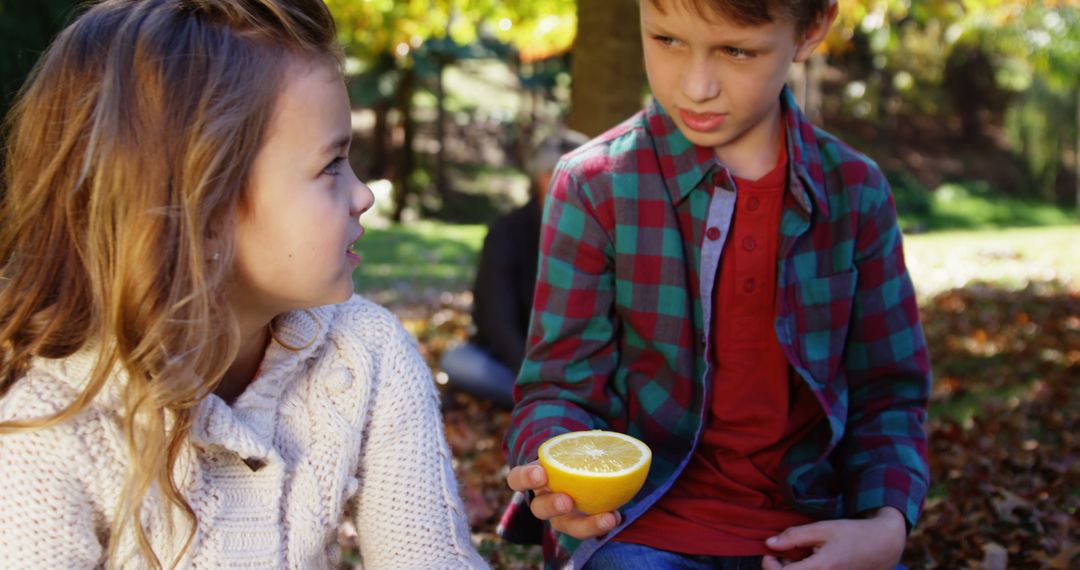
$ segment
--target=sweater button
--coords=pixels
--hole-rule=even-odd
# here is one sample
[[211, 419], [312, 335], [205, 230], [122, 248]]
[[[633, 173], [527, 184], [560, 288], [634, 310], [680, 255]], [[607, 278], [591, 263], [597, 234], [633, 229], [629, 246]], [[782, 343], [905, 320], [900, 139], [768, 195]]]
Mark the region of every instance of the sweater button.
[[749, 278], [744, 281], [743, 288], [745, 292], [749, 294], [754, 292], [756, 288], [756, 283], [753, 278]]
[[742, 240], [742, 245], [745, 251], [753, 251], [756, 247], [756, 239], [752, 236], [748, 236]]
[[247, 458], [242, 458], [243, 463], [245, 463], [252, 472], [256, 472], [260, 470], [266, 466], [266, 462], [264, 459], [256, 457], [249, 457]]
[[717, 241], [721, 236], [721, 231], [716, 227], [709, 227], [706, 231], [706, 237], [711, 241]]
[[759, 198], [755, 197], [751, 197], [748, 202], [748, 211], [755, 211], [759, 208], [760, 204]]
[[346, 368], [334, 368], [331, 372], [327, 381], [327, 386], [332, 392], [339, 393], [343, 392], [351, 387], [354, 379], [351, 373]]

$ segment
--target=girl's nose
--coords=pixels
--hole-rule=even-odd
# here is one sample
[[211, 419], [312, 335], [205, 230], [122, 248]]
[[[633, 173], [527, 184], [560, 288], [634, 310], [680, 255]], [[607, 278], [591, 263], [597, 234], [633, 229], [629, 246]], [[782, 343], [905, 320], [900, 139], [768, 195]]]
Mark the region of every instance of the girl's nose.
[[370, 188], [364, 183], [358, 179], [356, 179], [353, 189], [351, 208], [351, 216], [358, 217], [371, 208], [374, 203], [374, 195]]

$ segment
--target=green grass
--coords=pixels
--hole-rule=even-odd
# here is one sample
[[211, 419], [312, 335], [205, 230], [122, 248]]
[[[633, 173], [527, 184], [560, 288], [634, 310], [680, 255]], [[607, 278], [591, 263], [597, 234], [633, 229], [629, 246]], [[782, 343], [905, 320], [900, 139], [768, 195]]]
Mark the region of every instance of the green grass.
[[428, 221], [422, 221], [406, 224], [394, 225], [384, 229], [368, 229], [358, 246], [362, 260], [354, 275], [357, 292], [370, 295], [379, 294], [383, 300], [406, 299], [416, 294], [422, 294], [426, 291], [462, 291], [471, 288], [479, 251], [486, 233], [485, 225], [454, 225]]
[[[1033, 281], [1057, 281], [1080, 285], [1080, 224], [1074, 223], [1057, 227], [1017, 228], [999, 230], [947, 231], [905, 236], [905, 256], [916, 288], [922, 297], [975, 282], [987, 282], [1002, 286], [1020, 288]], [[471, 288], [479, 251], [487, 230], [484, 224], [464, 225], [425, 220], [381, 229], [369, 229], [358, 246], [363, 261], [354, 276], [358, 292], [369, 295], [378, 295], [381, 301], [408, 299], [434, 291], [465, 291]]]
[[909, 176], [899, 175], [890, 178], [901, 225], [906, 231], [920, 231], [967, 230], [1054, 226], [1075, 223], [1077, 219], [1076, 211], [1043, 202], [1004, 196], [994, 192], [984, 181], [951, 182], [942, 185], [932, 192]]
[[915, 286], [920, 296], [926, 297], [951, 288], [962, 287], [974, 282], [985, 282], [1009, 288], [1021, 288], [1031, 282], [1049, 282], [1056, 281], [1080, 286], [1080, 225], [1074, 222], [1069, 225], [1052, 227], [967, 231], [946, 231], [904, 236], [905, 258]]

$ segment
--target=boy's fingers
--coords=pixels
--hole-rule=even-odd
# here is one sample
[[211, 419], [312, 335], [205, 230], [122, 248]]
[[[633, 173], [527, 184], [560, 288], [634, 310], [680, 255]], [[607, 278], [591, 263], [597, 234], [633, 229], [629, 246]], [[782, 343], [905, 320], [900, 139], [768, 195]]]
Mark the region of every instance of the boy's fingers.
[[507, 476], [507, 482], [509, 487], [516, 491], [529, 491], [538, 489], [543, 487], [547, 484], [547, 480], [545, 471], [536, 461], [523, 466], [519, 466], [512, 469]]
[[762, 560], [762, 570], [780, 570], [784, 567], [775, 556], [765, 555]]
[[819, 546], [827, 540], [828, 523], [813, 523], [807, 525], [791, 527], [780, 534], [766, 540], [766, 545], [769, 549], [782, 551], [797, 547]]
[[569, 496], [559, 493], [546, 493], [535, 496], [530, 503], [530, 509], [536, 517], [542, 520], [547, 520], [556, 517], [569, 514], [573, 512], [573, 501]]
[[617, 526], [621, 520], [621, 516], [617, 511], [590, 515], [585, 515], [577, 512], [553, 518], [550, 522], [555, 530], [581, 540], [595, 537], [605, 534]]
[[[819, 554], [815, 554], [802, 560], [784, 565], [779, 563], [773, 568], [781, 568], [784, 570], [818, 570], [830, 568], [848, 568], [851, 564], [841, 564], [836, 561], [829, 562], [824, 555]], [[763, 564], [763, 570], [767, 567]]]

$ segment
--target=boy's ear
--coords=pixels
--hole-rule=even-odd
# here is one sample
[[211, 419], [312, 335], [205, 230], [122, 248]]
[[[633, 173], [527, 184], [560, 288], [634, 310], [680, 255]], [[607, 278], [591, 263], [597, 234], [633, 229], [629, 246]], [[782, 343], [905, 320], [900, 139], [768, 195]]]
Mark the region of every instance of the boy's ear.
[[814, 21], [809, 24], [803, 32], [801, 40], [795, 54], [793, 61], [799, 63], [804, 62], [809, 59], [812, 54], [826, 37], [838, 15], [838, 0], [830, 0], [827, 9], [816, 17]]

